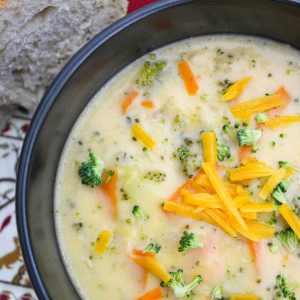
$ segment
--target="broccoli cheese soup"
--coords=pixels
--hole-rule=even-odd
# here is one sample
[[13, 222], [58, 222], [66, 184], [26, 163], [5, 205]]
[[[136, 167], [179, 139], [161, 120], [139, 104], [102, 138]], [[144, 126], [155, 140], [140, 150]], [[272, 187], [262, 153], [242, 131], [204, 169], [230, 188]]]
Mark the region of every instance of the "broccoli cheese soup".
[[183, 298], [201, 299], [300, 299], [300, 217], [300, 54], [288, 46], [262, 39], [225, 35], [188, 39], [151, 52], [133, 63], [118, 74], [101, 89], [81, 115], [68, 139], [60, 163], [56, 188], [56, 222], [60, 245], [67, 269], [83, 299], [136, 300], [173, 299]]

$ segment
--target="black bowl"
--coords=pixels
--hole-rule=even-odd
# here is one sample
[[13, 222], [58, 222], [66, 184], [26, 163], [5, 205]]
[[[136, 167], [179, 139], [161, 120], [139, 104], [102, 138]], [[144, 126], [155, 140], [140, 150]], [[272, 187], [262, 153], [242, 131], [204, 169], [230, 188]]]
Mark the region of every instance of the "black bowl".
[[58, 163], [67, 137], [74, 123], [91, 98], [111, 77], [124, 67], [151, 50], [185, 38], [208, 34], [232, 33], [262, 36], [284, 42], [300, 49], [300, 1], [250, 0], [210, 0], [202, 1], [180, 0], [176, 1], [164, 0], [127, 16], [98, 35], [85, 46], [73, 57], [56, 78], [42, 100], [34, 116], [22, 150], [18, 173], [17, 188], [17, 220], [20, 240], [24, 258], [31, 280], [39, 299], [81, 299], [70, 279], [63, 263], [57, 241], [54, 220], [54, 187]]

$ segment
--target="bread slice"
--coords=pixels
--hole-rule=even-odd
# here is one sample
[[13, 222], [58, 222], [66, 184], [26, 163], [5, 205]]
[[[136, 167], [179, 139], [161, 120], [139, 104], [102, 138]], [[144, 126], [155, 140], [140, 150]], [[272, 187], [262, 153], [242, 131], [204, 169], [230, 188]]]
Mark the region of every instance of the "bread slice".
[[50, 82], [66, 62], [80, 47], [108, 25], [125, 15], [128, 5], [127, 0], [0, 0], [0, 111], [6, 109], [6, 111], [20, 105], [32, 113]]

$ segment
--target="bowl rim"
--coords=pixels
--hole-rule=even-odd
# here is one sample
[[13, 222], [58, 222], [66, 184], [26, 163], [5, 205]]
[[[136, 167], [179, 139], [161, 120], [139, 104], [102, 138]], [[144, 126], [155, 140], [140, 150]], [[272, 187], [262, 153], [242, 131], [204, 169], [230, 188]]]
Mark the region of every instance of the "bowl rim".
[[30, 125], [23, 144], [19, 160], [17, 175], [16, 192], [16, 220], [19, 239], [25, 265], [35, 292], [39, 299], [49, 299], [49, 294], [38, 269], [32, 247], [31, 242], [31, 237], [28, 226], [27, 209], [26, 205], [27, 201], [27, 193], [30, 165], [33, 158], [33, 151], [42, 126], [47, 115], [52, 105], [67, 82], [76, 71], [94, 51], [108, 40], [130, 25], [148, 16], [165, 9], [178, 5], [196, 1], [194, 0], [165, 0], [153, 3], [135, 11], [125, 16], [100, 32], [75, 53], [56, 76], [42, 98], [31, 120]]
[[[67, 82], [76, 71], [94, 51], [112, 37], [127, 27], [144, 18], [160, 11], [168, 8], [200, 0], [164, 0], [148, 5], [129, 14], [109, 26], [99, 33], [75, 53], [56, 76], [42, 98], [31, 120], [29, 129], [26, 135], [22, 148], [19, 160], [17, 176], [16, 191], [16, 220], [21, 249], [28, 274], [35, 292], [39, 299], [49, 299], [49, 294], [38, 269], [32, 247], [31, 242], [31, 237], [28, 226], [27, 209], [26, 205], [27, 201], [27, 193], [30, 165], [33, 158], [33, 151], [42, 126], [47, 115], [52, 105]], [[300, 7], [298, 0], [267, 0], [271, 2], [278, 2], [284, 4]]]

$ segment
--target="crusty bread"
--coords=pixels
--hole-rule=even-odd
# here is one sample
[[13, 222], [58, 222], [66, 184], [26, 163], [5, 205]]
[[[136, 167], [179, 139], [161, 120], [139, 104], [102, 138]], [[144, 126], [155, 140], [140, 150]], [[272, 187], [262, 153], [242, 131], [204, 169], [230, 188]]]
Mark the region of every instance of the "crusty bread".
[[127, 7], [127, 0], [4, 0], [0, 0], [0, 111], [10, 110], [15, 106], [21, 105], [32, 112], [41, 98], [46, 88], [57, 73], [70, 57], [86, 42], [104, 28], [125, 14]]

